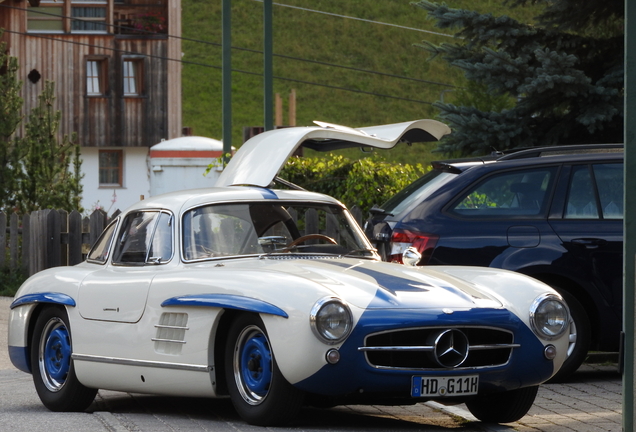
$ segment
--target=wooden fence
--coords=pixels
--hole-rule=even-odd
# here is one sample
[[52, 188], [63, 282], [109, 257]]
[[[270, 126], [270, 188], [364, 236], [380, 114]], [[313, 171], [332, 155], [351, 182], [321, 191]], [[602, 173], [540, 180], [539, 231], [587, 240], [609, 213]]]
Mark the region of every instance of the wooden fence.
[[27, 215], [20, 216], [14, 213], [8, 216], [0, 211], [0, 245], [5, 245], [5, 253], [0, 253], [0, 271], [21, 271], [27, 275], [31, 275], [50, 267], [79, 264], [83, 259], [88, 250], [98, 237], [108, 223], [108, 217], [103, 211], [97, 210], [84, 219], [78, 211], [69, 212], [57, 210], [40, 210]]
[[[0, 253], [0, 271], [7, 271], [11, 272], [20, 271], [29, 276], [48, 268], [59, 266], [75, 265], [83, 261], [87, 253], [109, 221], [107, 214], [100, 210], [96, 210], [89, 217], [82, 217], [80, 213], [74, 210], [70, 213], [60, 210], [46, 210], [34, 211], [29, 215], [20, 216], [14, 213], [8, 216], [0, 211], [0, 245], [4, 245], [6, 253]], [[358, 223], [362, 223], [362, 213], [356, 206], [350, 210]], [[111, 218], [115, 217], [120, 213], [117, 211]]]

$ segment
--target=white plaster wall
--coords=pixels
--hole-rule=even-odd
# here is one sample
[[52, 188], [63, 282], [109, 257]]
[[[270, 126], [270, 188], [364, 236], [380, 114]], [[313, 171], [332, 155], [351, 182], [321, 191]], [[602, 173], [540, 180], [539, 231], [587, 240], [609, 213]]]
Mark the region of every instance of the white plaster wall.
[[82, 171], [84, 175], [82, 182], [83, 186], [82, 205], [88, 214], [99, 204], [110, 215], [117, 209], [122, 210], [139, 201], [141, 195], [148, 197], [150, 192], [148, 162], [148, 147], [114, 148], [123, 150], [123, 185], [119, 187], [100, 188], [98, 174], [98, 150], [109, 148], [82, 147]]

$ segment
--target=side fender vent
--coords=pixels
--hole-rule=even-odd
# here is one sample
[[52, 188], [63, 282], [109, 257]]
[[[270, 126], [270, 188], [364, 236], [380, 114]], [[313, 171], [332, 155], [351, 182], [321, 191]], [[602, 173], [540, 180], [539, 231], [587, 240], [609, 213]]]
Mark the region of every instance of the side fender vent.
[[182, 346], [186, 343], [185, 338], [186, 331], [190, 328], [187, 327], [188, 314], [184, 313], [163, 313], [160, 318], [159, 323], [155, 327], [157, 330], [156, 337], [151, 339], [155, 344], [155, 352], [170, 355], [177, 355], [181, 354]]

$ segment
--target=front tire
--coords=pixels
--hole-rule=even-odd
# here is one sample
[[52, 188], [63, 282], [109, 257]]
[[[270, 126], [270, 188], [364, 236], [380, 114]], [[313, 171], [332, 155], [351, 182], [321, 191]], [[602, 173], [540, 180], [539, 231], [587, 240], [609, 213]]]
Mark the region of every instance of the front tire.
[[475, 417], [484, 422], [503, 423], [508, 423], [516, 421], [525, 416], [533, 404], [538, 391], [538, 386], [533, 386], [492, 394], [479, 397], [466, 403], [469, 410]]
[[303, 393], [285, 380], [277, 366], [264, 325], [260, 317], [249, 314], [245, 314], [238, 317], [231, 325], [225, 351], [225, 371], [228, 388], [233, 405], [240, 416], [248, 423], [261, 426], [270, 426], [286, 424], [296, 415], [303, 402]]
[[59, 306], [45, 308], [37, 318], [31, 343], [31, 363], [35, 388], [43, 404], [51, 411], [64, 412], [83, 411], [90, 406], [96, 395], [98, 389], [91, 389], [84, 386], [79, 382], [75, 374], [72, 359], [72, 342], [68, 316], [65, 309]]

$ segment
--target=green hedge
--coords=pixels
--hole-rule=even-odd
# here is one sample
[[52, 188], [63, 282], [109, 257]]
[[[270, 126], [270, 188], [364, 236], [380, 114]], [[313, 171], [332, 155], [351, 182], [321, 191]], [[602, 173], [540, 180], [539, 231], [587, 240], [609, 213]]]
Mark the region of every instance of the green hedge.
[[332, 196], [338, 199], [349, 207], [358, 206], [361, 210], [364, 218], [368, 211], [374, 204], [381, 205], [392, 196], [425, 173], [427, 169], [418, 163], [413, 165], [407, 164], [389, 163], [377, 154], [358, 160], [352, 160], [340, 155], [329, 154], [328, 156], [317, 158], [291, 158], [280, 173], [280, 177], [306, 189]]

